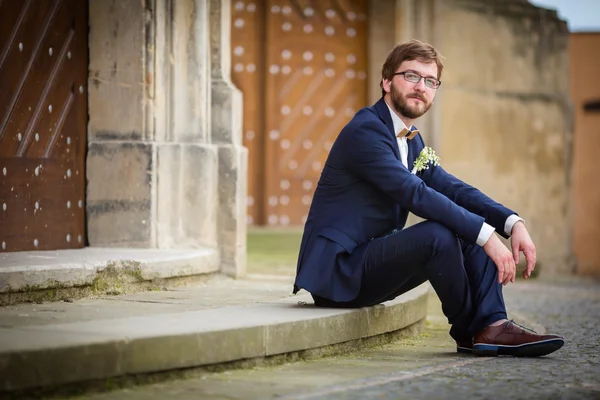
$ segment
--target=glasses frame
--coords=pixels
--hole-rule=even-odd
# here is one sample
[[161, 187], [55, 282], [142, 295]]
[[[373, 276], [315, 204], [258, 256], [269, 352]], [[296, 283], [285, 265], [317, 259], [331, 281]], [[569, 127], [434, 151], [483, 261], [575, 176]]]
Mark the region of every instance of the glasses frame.
[[[440, 88], [442, 82], [439, 80], [434, 78], [421, 76], [421, 75], [413, 71], [408, 71], [397, 72], [392, 75], [394, 76], [399, 75], [402, 75], [404, 79], [408, 82], [417, 84], [422, 80], [420, 79], [424, 79], [425, 86], [432, 89], [439, 89], [439, 86]], [[415, 75], [419, 77], [419, 78], [416, 82], [412, 82], [406, 78], [406, 73]], [[432, 80], [436, 82], [437, 82], [437, 87], [433, 87], [427, 84], [428, 80]]]

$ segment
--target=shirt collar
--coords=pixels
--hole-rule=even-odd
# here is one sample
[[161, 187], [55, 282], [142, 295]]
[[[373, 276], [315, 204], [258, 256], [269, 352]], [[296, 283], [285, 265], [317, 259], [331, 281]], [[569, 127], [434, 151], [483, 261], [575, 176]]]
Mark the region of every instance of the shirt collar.
[[397, 134], [403, 130], [401, 129], [405, 129], [411, 130], [412, 127], [408, 128], [396, 113], [388, 104], [386, 101], [385, 103], [388, 108], [390, 112], [393, 124], [395, 135], [399, 135]]

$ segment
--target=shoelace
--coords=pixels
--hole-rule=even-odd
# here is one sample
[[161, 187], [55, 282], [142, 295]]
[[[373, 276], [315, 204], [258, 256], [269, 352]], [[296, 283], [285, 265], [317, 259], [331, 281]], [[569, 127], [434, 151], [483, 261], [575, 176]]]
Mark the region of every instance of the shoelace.
[[537, 332], [529, 328], [527, 328], [515, 322], [513, 321], [515, 320], [509, 320], [504, 329], [507, 329], [510, 324], [512, 324], [520, 328], [525, 331], [530, 333], [537, 334]]

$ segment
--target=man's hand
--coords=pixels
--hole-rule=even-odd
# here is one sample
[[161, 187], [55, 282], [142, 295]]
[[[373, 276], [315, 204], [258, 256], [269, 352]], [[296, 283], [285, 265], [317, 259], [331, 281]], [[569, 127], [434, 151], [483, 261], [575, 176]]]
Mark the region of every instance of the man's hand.
[[485, 252], [492, 260], [495, 264], [498, 270], [498, 282], [506, 286], [510, 282], [514, 282], [516, 273], [515, 259], [511, 253], [495, 234], [492, 234], [483, 247]]
[[518, 264], [520, 260], [520, 251], [524, 253], [526, 259], [527, 265], [522, 277], [526, 279], [530, 277], [536, 263], [536, 248], [523, 222], [519, 221], [512, 227], [511, 245], [515, 264]]

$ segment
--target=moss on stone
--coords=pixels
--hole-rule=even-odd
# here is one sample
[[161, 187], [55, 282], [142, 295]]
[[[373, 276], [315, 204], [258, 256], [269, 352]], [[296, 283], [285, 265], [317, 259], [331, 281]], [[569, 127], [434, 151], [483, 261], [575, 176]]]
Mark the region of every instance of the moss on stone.
[[84, 298], [93, 298], [105, 296], [140, 293], [146, 291], [159, 291], [204, 281], [214, 274], [206, 274], [167, 278], [158, 278], [146, 280], [142, 277], [141, 263], [132, 261], [121, 261], [119, 262], [112, 262], [105, 268], [98, 273], [91, 283], [77, 286], [68, 286], [60, 282], [53, 280], [37, 285], [29, 285], [17, 291], [8, 291], [0, 294], [0, 306], [4, 306], [22, 303], [38, 303], [58, 301], [71, 301]]

